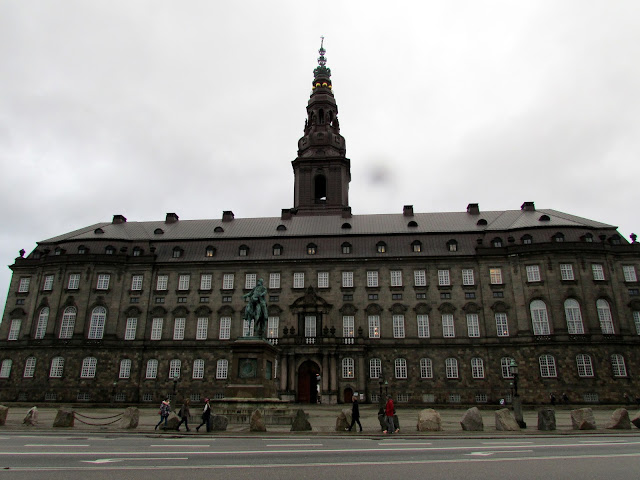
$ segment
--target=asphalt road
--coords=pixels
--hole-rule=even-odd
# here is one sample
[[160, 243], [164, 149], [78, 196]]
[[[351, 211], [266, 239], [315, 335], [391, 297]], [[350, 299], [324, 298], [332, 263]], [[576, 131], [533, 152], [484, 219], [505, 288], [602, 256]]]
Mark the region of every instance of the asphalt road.
[[454, 478], [491, 479], [501, 478], [534, 479], [637, 479], [640, 475], [640, 435], [635, 434], [520, 438], [413, 438], [373, 436], [326, 437], [304, 436], [207, 437], [154, 435], [29, 435], [17, 433], [0, 435], [0, 477], [20, 479], [158, 479], [250, 479], [271, 480], [340, 478], [351, 479], [403, 478], [450, 479]]

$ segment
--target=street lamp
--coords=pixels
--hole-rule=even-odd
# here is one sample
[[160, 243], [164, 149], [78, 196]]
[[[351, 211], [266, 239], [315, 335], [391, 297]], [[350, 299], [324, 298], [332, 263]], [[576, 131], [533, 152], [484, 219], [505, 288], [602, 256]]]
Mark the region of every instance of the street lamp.
[[111, 398], [111, 403], [112, 405], [115, 401], [116, 391], [117, 384], [117, 381], [114, 381], [112, 385]]
[[386, 379], [384, 383], [385, 387], [385, 395], [388, 395], [388, 386], [389, 384], [387, 380]]
[[518, 397], [518, 365], [515, 360], [515, 359], [512, 358], [509, 365], [511, 374], [513, 376], [514, 382], [513, 380], [514, 392], [514, 397]]
[[176, 393], [178, 380], [179, 376], [177, 372], [175, 374], [174, 372], [173, 383], [173, 399], [175, 402], [176, 398]]
[[516, 421], [521, 428], [526, 428], [526, 424], [523, 419], [522, 405], [520, 397], [518, 393], [518, 365], [515, 360], [516, 359], [511, 359], [509, 366], [510, 372], [513, 377], [513, 381], [514, 393], [512, 401], [513, 408], [514, 412], [514, 416]]

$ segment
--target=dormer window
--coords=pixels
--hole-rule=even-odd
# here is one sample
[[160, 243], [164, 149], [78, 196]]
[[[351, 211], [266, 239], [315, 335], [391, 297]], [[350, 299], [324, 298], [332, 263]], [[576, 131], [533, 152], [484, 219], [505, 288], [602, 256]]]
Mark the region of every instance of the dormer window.
[[281, 224], [279, 226], [278, 224], [277, 231], [286, 231], [287, 229], [285, 225]]
[[593, 241], [593, 236], [591, 233], [587, 233], [582, 237], [584, 241], [588, 243], [592, 243]]
[[503, 246], [503, 242], [501, 238], [500, 238], [497, 237], [492, 240], [492, 246], [495, 248], [499, 248]]
[[416, 227], [418, 226], [417, 222], [412, 220], [413, 221], [409, 221], [407, 225], [409, 227]]
[[154, 234], [158, 235], [160, 234], [164, 234], [164, 232], [161, 228], [157, 228], [154, 230]]
[[94, 234], [104, 234], [104, 230], [102, 228], [98, 228], [94, 230]]
[[218, 226], [214, 228], [214, 232], [217, 233], [223, 233], [224, 231], [224, 229], [222, 227]]
[[450, 252], [456, 252], [457, 250], [458, 244], [456, 240], [452, 239], [447, 242], [447, 250]]
[[539, 221], [543, 221], [547, 222], [545, 221], [550, 221], [550, 217], [547, 215], [543, 215], [539, 217]]
[[115, 253], [115, 248], [112, 246], [107, 246], [105, 249], [105, 254], [110, 255], [116, 254]]
[[343, 229], [350, 229], [352, 228], [351, 224], [347, 222], [348, 223], [343, 223], [341, 227]]
[[213, 257], [215, 254], [215, 248], [212, 246], [207, 246], [205, 252], [205, 257]]
[[617, 235], [612, 235], [614, 236], [610, 237], [610, 243], [613, 245], [619, 245], [621, 244], [621, 240], [619, 236]]
[[487, 220], [483, 219], [479, 219], [477, 222], [476, 226], [486, 226], [488, 224]]
[[344, 254], [351, 254], [352, 252], [352, 245], [349, 243], [346, 242], [341, 245], [343, 255]]
[[386, 253], [387, 249], [387, 246], [385, 242], [378, 242], [376, 245], [376, 249], [377, 253]]
[[274, 256], [278, 256], [282, 255], [282, 252], [283, 248], [281, 245], [277, 244], [272, 247], [272, 255]]
[[552, 237], [552, 239], [553, 241], [559, 243], [564, 242], [565, 237], [563, 236], [565, 235], [559, 232]]
[[88, 250], [87, 249], [85, 246], [82, 245], [78, 247], [78, 254], [86, 254]]
[[179, 247], [174, 247], [172, 254], [172, 257], [175, 258], [179, 258], [182, 256], [183, 252], [183, 250]]
[[133, 250], [133, 255], [134, 257], [141, 256], [142, 252], [142, 249], [139, 247], [134, 247]]
[[62, 254], [64, 250], [59, 247], [57, 247], [54, 251], [54, 255], [58, 256]]
[[527, 245], [532, 244], [532, 236], [528, 234], [521, 237], [522, 244]]
[[317, 246], [314, 244], [312, 243], [307, 245], [307, 254], [310, 255], [315, 255], [317, 252]]
[[411, 244], [412, 252], [417, 253], [421, 252], [422, 250], [422, 244], [420, 241], [416, 240]]
[[249, 248], [248, 246], [244, 245], [243, 245], [239, 247], [239, 256], [248, 256]]

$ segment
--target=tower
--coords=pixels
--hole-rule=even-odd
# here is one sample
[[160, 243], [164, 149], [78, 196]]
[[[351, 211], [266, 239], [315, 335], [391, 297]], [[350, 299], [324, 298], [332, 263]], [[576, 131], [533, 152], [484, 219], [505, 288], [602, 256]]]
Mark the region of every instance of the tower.
[[298, 142], [298, 156], [292, 163], [295, 178], [294, 189], [294, 211], [299, 215], [326, 215], [341, 214], [349, 211], [348, 190], [350, 179], [350, 161], [346, 156], [345, 138], [340, 134], [337, 105], [332, 91], [331, 72], [326, 65], [325, 51], [322, 40], [318, 61], [319, 66], [315, 68], [311, 94], [307, 107], [307, 118], [305, 122], [304, 135]]

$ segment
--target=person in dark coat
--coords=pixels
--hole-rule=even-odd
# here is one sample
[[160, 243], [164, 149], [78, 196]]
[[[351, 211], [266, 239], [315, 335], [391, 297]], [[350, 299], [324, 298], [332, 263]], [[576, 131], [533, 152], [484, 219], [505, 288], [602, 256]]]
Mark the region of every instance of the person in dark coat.
[[190, 408], [189, 410], [190, 400], [186, 398], [178, 414], [181, 419], [176, 428], [178, 432], [183, 422], [185, 425], [187, 433], [190, 431], [188, 424], [188, 420], [190, 416]]
[[354, 426], [356, 422], [357, 423], [359, 427], [359, 431], [361, 432], [363, 431], [362, 426], [360, 422], [359, 407], [357, 396], [354, 395], [352, 398], [352, 421], [350, 427], [346, 430], [351, 431]]
[[200, 431], [198, 429], [204, 425], [206, 425], [207, 432], [209, 432], [211, 428], [210, 425], [211, 409], [210, 405], [210, 401], [207, 397], [204, 400], [205, 403], [203, 408], [202, 417], [202, 422], [197, 428], [196, 426], [196, 431]]

